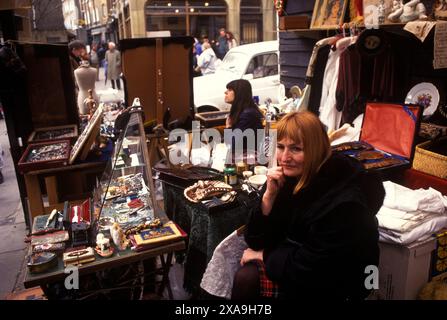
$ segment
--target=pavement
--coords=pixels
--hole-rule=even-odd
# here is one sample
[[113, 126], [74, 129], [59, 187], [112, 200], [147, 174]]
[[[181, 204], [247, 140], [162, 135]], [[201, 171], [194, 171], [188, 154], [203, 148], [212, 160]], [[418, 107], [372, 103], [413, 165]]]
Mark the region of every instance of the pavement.
[[20, 279], [24, 265], [25, 256], [27, 251], [27, 243], [24, 242], [24, 238], [27, 233], [23, 210], [20, 199], [19, 191], [12, 159], [9, 148], [9, 143], [5, 120], [0, 120], [0, 141], [4, 154], [4, 166], [2, 170], [4, 181], [0, 186], [0, 299], [4, 299], [6, 295], [23, 286], [23, 279], [21, 284]]
[[[7, 295], [23, 290], [23, 283], [26, 267], [26, 256], [29, 245], [23, 241], [28, 233], [25, 222], [23, 209], [21, 204], [19, 191], [12, 158], [10, 153], [10, 149], [5, 120], [0, 120], [0, 144], [4, 154], [4, 166], [2, 170], [4, 181], [0, 186], [0, 300], [5, 299]], [[104, 70], [102, 67], [99, 74], [99, 81], [96, 82], [96, 90], [101, 102], [116, 102], [124, 99], [124, 89], [116, 90], [112, 89], [110, 80], [105, 83]]]

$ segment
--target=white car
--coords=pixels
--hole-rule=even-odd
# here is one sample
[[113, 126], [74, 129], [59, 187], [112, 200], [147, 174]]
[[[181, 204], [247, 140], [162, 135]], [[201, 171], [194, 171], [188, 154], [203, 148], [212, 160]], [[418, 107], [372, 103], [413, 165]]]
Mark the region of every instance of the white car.
[[267, 99], [271, 99], [273, 103], [277, 103], [280, 95], [280, 81], [278, 69], [278, 52], [279, 46], [278, 41], [267, 41], [238, 46], [230, 50], [225, 57], [214, 74], [196, 77], [193, 79], [194, 101], [195, 111], [199, 113], [211, 111], [228, 111], [231, 106], [223, 101], [227, 83], [233, 80], [240, 79], [244, 79], [249, 80], [252, 86], [253, 96], [258, 96], [260, 104], [264, 103]]

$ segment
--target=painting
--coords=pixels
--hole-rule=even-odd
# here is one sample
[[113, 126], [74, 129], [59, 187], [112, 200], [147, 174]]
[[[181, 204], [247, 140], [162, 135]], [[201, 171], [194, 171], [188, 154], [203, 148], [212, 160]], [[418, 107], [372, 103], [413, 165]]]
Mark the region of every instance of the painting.
[[317, 0], [314, 7], [311, 24], [311, 29], [337, 29], [343, 24], [348, 2], [347, 0]]

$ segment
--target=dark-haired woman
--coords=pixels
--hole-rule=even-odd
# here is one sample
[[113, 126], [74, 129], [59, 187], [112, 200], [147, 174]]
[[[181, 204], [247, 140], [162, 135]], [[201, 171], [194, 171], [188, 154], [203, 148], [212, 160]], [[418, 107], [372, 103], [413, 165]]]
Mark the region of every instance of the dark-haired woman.
[[[245, 138], [243, 142], [244, 143], [243, 148], [245, 150], [249, 149], [256, 150], [257, 136], [257, 129], [263, 129], [262, 121], [263, 115], [253, 100], [252, 88], [249, 81], [241, 79], [231, 81], [227, 84], [225, 94], [225, 102], [231, 104], [230, 114], [227, 119], [226, 127], [233, 130], [240, 129], [243, 133], [248, 129], [254, 130], [253, 131], [255, 139], [254, 140], [255, 146], [249, 146], [245, 144]], [[235, 139], [233, 139], [233, 151], [235, 147]]]

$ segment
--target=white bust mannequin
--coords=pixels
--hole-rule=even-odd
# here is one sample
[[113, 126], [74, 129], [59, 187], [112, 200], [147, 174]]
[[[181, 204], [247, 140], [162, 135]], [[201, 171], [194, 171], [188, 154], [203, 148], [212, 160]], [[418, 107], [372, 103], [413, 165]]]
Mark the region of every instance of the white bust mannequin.
[[95, 90], [95, 86], [97, 70], [96, 68], [90, 67], [88, 61], [82, 61], [79, 67], [74, 71], [75, 79], [79, 88], [79, 91], [77, 101], [79, 112], [81, 115], [85, 115], [89, 113], [87, 106], [85, 106], [84, 101], [89, 95], [87, 90], [92, 89], [93, 93], [93, 97], [98, 104], [99, 100]]

